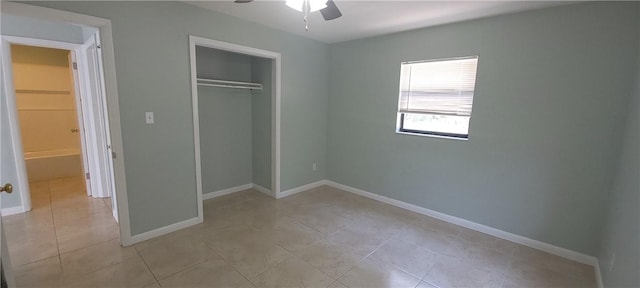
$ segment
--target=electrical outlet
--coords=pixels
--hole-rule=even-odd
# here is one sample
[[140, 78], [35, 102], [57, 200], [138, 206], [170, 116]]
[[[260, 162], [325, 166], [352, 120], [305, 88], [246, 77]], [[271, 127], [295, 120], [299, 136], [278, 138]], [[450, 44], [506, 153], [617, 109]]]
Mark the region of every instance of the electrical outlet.
[[616, 255], [617, 254], [613, 253], [610, 259], [609, 267], [609, 271], [613, 271], [616, 259]]
[[317, 165], [318, 164], [314, 163], [312, 165], [312, 171], [317, 171]]

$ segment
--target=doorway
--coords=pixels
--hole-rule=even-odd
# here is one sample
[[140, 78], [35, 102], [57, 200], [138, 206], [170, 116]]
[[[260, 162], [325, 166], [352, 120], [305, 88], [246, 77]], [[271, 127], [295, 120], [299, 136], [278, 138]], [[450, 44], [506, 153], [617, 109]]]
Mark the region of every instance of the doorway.
[[11, 138], [6, 140], [12, 147], [18, 181], [15, 185], [17, 192], [4, 198], [22, 205], [3, 209], [4, 223], [10, 255], [14, 267], [61, 256], [68, 252], [108, 241], [120, 241], [117, 207], [114, 190], [113, 167], [110, 149], [111, 147], [105, 99], [104, 84], [97, 29], [93, 29], [96, 34], [86, 38], [85, 44], [79, 44], [9, 36], [2, 36], [3, 69], [5, 88], [4, 98]]
[[32, 210], [46, 207], [51, 205], [49, 190], [41, 187], [60, 186], [74, 186], [73, 191], [92, 195], [90, 181], [85, 181], [86, 175], [90, 175], [88, 169], [84, 128], [81, 131], [82, 116], [76, 91], [76, 83], [73, 70], [74, 56], [70, 50], [12, 44], [11, 49], [14, 86], [18, 120], [27, 178], [29, 185], [29, 196]]
[[[117, 198], [112, 196], [114, 188], [113, 166], [109, 126], [106, 109], [104, 85], [97, 30], [94, 30], [95, 35], [89, 36], [84, 44], [78, 44], [12, 36], [3, 36], [3, 53], [10, 62], [4, 79], [9, 92], [6, 97], [10, 130], [12, 135], [11, 140], [16, 161], [21, 209], [12, 210], [4, 209], [4, 215], [31, 211], [31, 202], [29, 181], [82, 176], [88, 197], [97, 198], [111, 198], [110, 204], [113, 216], [118, 221]], [[80, 167], [76, 165], [81, 158]]]

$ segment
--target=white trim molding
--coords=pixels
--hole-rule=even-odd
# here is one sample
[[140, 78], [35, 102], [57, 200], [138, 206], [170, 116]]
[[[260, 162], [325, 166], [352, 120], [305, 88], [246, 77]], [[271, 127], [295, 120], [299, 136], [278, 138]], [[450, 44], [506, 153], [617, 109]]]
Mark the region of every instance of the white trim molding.
[[249, 183], [251, 184], [246, 184], [238, 186], [220, 190], [203, 194], [203, 200], [206, 200], [226, 195], [234, 193], [253, 188], [253, 184]]
[[321, 181], [314, 182], [294, 188], [278, 193], [276, 199], [280, 199], [289, 196], [311, 189], [324, 185], [329, 185], [329, 182], [326, 180], [319, 180]]
[[203, 194], [202, 201], [206, 200], [211, 199], [238, 192], [249, 189], [254, 189], [271, 197], [276, 198], [274, 194], [268, 189], [264, 187], [254, 183], [246, 184], [234, 187], [224, 189], [216, 191]]
[[198, 107], [197, 71], [196, 46], [212, 48], [252, 56], [266, 58], [272, 60], [272, 72], [273, 76], [272, 95], [273, 95], [271, 103], [272, 113], [271, 123], [273, 132], [271, 136], [272, 148], [271, 174], [273, 186], [273, 194], [277, 196], [280, 189], [280, 175], [281, 111], [281, 75], [282, 67], [281, 62], [282, 58], [280, 53], [211, 39], [189, 35], [189, 51], [190, 69], [194, 141], [194, 152], [196, 176], [196, 188], [198, 207], [198, 218], [200, 222], [204, 221], [203, 206], [202, 175], [201, 163], [200, 134]]
[[276, 198], [275, 195], [276, 194], [273, 194], [271, 190], [257, 184], [253, 183], [252, 186], [252, 188], [258, 191], [274, 198]]
[[457, 217], [418, 206], [377, 194], [373, 193], [349, 186], [331, 181], [326, 180], [325, 183], [330, 186], [358, 195], [401, 208], [460, 226], [483, 233], [520, 244], [552, 254], [581, 263], [596, 267], [598, 261], [595, 257], [567, 249], [515, 234]]
[[200, 223], [198, 218], [196, 217], [190, 219], [172, 224], [159, 228], [146, 232], [132, 236], [130, 240], [131, 241], [130, 245], [131, 245], [164, 235], [186, 228]]
[[23, 206], [14, 206], [16, 207], [12, 207], [4, 208], [0, 209], [0, 212], [3, 217], [6, 216], [23, 213], [26, 212], [26, 211]]
[[596, 280], [596, 284], [598, 288], [604, 288], [604, 287], [601, 270], [600, 268], [600, 264], [598, 259], [596, 259], [596, 262], [594, 267]]

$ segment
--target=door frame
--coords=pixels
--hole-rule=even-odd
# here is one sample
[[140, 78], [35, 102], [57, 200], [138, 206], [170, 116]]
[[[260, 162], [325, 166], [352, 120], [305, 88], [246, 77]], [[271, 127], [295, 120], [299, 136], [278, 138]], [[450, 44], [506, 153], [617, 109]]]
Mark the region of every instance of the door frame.
[[255, 56], [272, 60], [272, 79], [271, 122], [272, 131], [271, 140], [272, 147], [271, 168], [271, 180], [272, 186], [269, 194], [275, 198], [280, 198], [280, 176], [281, 134], [281, 62], [282, 58], [280, 53], [206, 38], [189, 35], [190, 71], [193, 117], [196, 175], [198, 210], [198, 219], [200, 223], [204, 220], [203, 211], [203, 199], [202, 182], [199, 121], [198, 100], [196, 50], [196, 46], [212, 48], [251, 56]]
[[121, 244], [126, 247], [134, 244], [131, 235], [127, 190], [121, 126], [116, 75], [114, 50], [111, 21], [107, 19], [65, 11], [19, 3], [7, 2], [2, 4], [2, 13], [56, 22], [62, 22], [97, 28], [101, 40], [102, 58], [102, 71], [104, 79], [105, 100], [108, 112], [105, 116], [108, 123], [111, 139], [112, 151], [116, 157], [113, 160], [113, 169], [115, 184], [115, 196], [118, 201], [117, 210]]
[[[106, 102], [105, 79], [104, 75], [102, 51], [100, 45], [100, 33], [94, 33], [82, 46], [81, 50], [83, 54], [82, 57], [86, 60], [82, 69], [87, 73], [87, 77], [91, 77], [91, 70], [98, 73], [92, 76], [96, 79], [96, 87], [94, 92], [100, 95], [99, 99], [91, 99], [96, 101], [92, 104], [94, 111], [100, 119], [104, 119], [106, 121], [100, 121], [98, 129], [104, 138], [103, 141], [107, 143], [106, 147], [98, 148], [98, 153], [104, 157], [104, 165], [107, 165], [107, 169], [100, 172], [106, 172], [106, 174], [101, 174], [101, 179], [104, 183], [103, 187], [111, 198], [112, 208], [111, 210], [116, 221], [119, 221], [117, 205], [117, 195], [115, 191], [114, 164], [113, 160], [115, 156], [113, 153], [111, 136], [108, 118], [108, 106]], [[94, 55], [88, 52], [90, 46], [94, 46]], [[98, 193], [98, 197], [105, 197], [104, 193]], [[93, 62], [94, 68], [89, 64]], [[85, 88], [91, 90], [91, 86]]]
[[[91, 95], [95, 93], [96, 97], [81, 97], [83, 109], [82, 114], [86, 121], [93, 129], [84, 130], [87, 136], [88, 134], [87, 142], [90, 143], [86, 148], [90, 153], [89, 163], [93, 169], [88, 169], [92, 172], [90, 179], [92, 186], [91, 196], [98, 198], [109, 197], [113, 188], [111, 176], [113, 167], [111, 162], [109, 134], [107, 129], [109, 121], [105, 121], [105, 113], [103, 108], [104, 92], [102, 88], [104, 86], [100, 71], [102, 66], [99, 59], [100, 49], [99, 43], [97, 35], [91, 35], [76, 51], [78, 62], [76, 71], [84, 81], [78, 81], [81, 91], [86, 95]], [[93, 52], [88, 52], [88, 47], [93, 47]], [[113, 214], [117, 221], [116, 213]]]
[[[1, 35], [2, 47], [2, 54], [5, 58], [6, 68], [4, 76], [5, 87], [5, 94], [7, 106], [7, 115], [9, 127], [12, 139], [11, 144], [14, 154], [14, 160], [17, 168], [16, 175], [18, 182], [22, 206], [20, 210], [12, 212], [20, 213], [32, 210], [31, 203], [30, 191], [26, 169], [26, 162], [24, 156], [23, 146], [16, 101], [17, 101], [13, 78], [13, 72], [11, 54], [11, 45], [20, 45], [67, 50], [75, 56], [81, 45], [72, 43], [13, 36], [9, 36]], [[78, 79], [73, 70], [71, 76], [75, 86], [73, 95], [77, 113], [76, 117], [79, 125], [84, 126], [84, 117], [79, 117], [80, 113], [84, 110], [78, 100], [82, 97], [82, 93], [77, 89], [78, 85]], [[81, 146], [85, 144], [86, 136], [84, 129], [80, 129]], [[89, 155], [83, 153], [82, 157], [88, 159]], [[80, 62], [80, 59], [75, 60]], [[91, 188], [87, 187], [88, 191]], [[84, 169], [89, 167], [82, 167]]]
[[[1, 35], [3, 53], [8, 60], [11, 56], [10, 45], [19, 45], [66, 50], [70, 52], [71, 56], [70, 68], [73, 85], [74, 99], [80, 136], [83, 166], [83, 172], [88, 173], [100, 168], [94, 146], [98, 145], [94, 133], [99, 131], [88, 131], [89, 124], [102, 115], [95, 115], [92, 109], [87, 109], [96, 99], [89, 99], [85, 81], [80, 81], [88, 77], [88, 72], [84, 64], [87, 60], [82, 50], [84, 44], [79, 44], [33, 38]], [[17, 176], [20, 187], [20, 193], [23, 204], [21, 209], [17, 213], [31, 210], [30, 192], [27, 173], [25, 168], [26, 164], [24, 157], [20, 157], [23, 153], [22, 137], [17, 113], [15, 87], [6, 93], [9, 112], [9, 122], [12, 138], [12, 149], [16, 152], [14, 156], [17, 164]], [[97, 191], [101, 185], [95, 185], [102, 181], [95, 175], [89, 179], [84, 174], [88, 196], [97, 197], [108, 197], [111, 191]], [[10, 82], [14, 73], [6, 73], [5, 82]], [[71, 67], [72, 62], [83, 69]]]

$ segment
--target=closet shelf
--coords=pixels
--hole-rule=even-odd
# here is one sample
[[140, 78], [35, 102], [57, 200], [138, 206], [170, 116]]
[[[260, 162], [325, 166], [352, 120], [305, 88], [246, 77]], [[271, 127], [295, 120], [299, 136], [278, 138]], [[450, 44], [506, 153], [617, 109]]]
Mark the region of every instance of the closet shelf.
[[197, 85], [202, 86], [222, 87], [225, 88], [243, 89], [258, 90], [262, 90], [262, 84], [258, 83], [231, 81], [202, 78], [197, 78]]
[[33, 94], [43, 94], [62, 95], [70, 95], [72, 91], [64, 90], [55, 90], [35, 89], [16, 89], [15, 91], [16, 93]]

